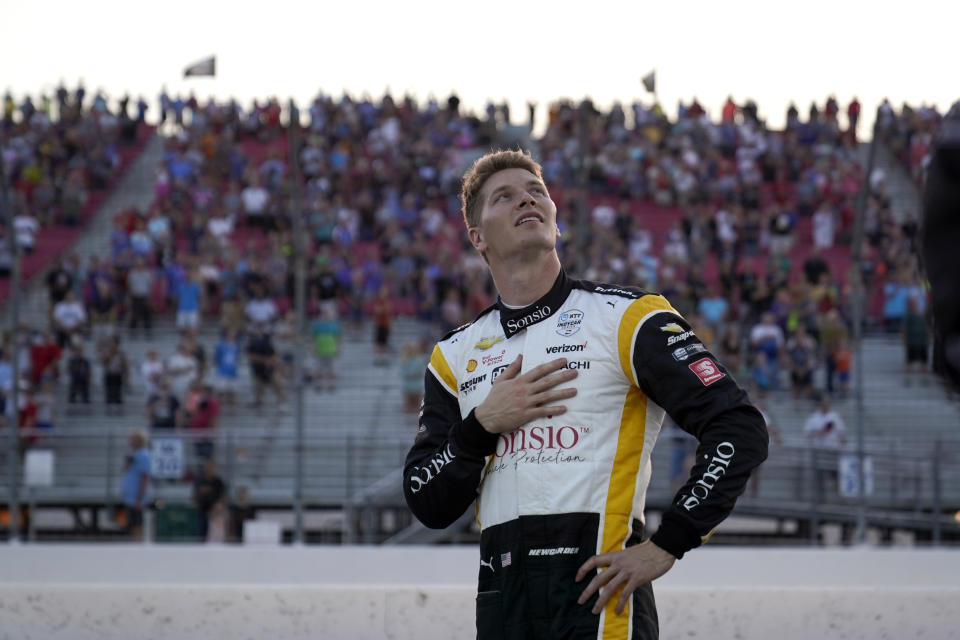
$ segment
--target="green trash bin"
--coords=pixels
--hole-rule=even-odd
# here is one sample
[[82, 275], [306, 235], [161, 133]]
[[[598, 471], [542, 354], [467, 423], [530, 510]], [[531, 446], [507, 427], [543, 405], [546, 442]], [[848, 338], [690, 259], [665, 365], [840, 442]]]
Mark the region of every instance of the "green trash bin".
[[159, 542], [199, 542], [199, 522], [197, 509], [192, 504], [176, 504], [164, 503], [156, 505], [155, 516], [155, 530], [154, 541]]

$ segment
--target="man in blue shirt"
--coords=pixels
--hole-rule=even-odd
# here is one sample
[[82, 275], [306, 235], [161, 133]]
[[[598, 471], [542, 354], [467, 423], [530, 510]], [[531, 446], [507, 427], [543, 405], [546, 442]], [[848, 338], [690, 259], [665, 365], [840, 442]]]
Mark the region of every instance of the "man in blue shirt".
[[127, 526], [133, 540], [142, 541], [143, 510], [151, 496], [150, 483], [151, 461], [149, 450], [147, 449], [148, 435], [144, 429], [137, 428], [130, 432], [129, 442], [132, 453], [126, 457], [122, 481], [122, 497], [127, 516]]

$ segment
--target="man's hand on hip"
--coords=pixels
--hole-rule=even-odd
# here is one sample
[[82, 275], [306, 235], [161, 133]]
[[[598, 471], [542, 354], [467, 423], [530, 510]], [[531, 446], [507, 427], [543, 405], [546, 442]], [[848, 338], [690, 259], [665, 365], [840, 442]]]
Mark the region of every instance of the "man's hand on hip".
[[599, 567], [607, 567], [591, 580], [578, 599], [579, 604], [585, 604], [602, 586], [598, 600], [592, 610], [593, 614], [599, 614], [613, 595], [620, 589], [620, 596], [616, 606], [617, 615], [622, 613], [632, 593], [639, 587], [665, 574], [673, 565], [676, 559], [673, 555], [649, 541], [619, 551], [595, 555], [585, 562], [577, 572], [576, 581], [579, 582], [593, 570]]
[[522, 356], [518, 356], [497, 378], [485, 400], [475, 408], [475, 416], [485, 430], [491, 433], [502, 433], [512, 431], [534, 419], [562, 414], [567, 407], [554, 403], [574, 396], [578, 391], [574, 388], [555, 389], [557, 385], [570, 381], [579, 375], [576, 370], [560, 370], [568, 363], [564, 357], [538, 366], [520, 376]]

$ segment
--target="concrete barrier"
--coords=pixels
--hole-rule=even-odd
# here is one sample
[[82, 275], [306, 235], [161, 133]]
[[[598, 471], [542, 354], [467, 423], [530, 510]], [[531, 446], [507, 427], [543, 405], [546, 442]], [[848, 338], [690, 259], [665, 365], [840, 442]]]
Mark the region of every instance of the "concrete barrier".
[[[474, 601], [478, 556], [473, 547], [302, 547], [248, 548], [150, 545], [100, 546], [0, 546], [0, 639], [105, 639], [263, 638], [456, 640], [474, 638]], [[860, 638], [960, 638], [960, 551], [933, 550], [706, 548], [691, 553], [655, 584], [663, 638], [757, 639]]]

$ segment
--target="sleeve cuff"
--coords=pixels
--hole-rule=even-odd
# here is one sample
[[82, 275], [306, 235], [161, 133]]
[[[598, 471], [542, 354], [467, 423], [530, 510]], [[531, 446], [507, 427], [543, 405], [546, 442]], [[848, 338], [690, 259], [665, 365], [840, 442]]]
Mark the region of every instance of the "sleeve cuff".
[[701, 545], [700, 536], [686, 523], [668, 512], [664, 514], [659, 528], [651, 538], [652, 542], [680, 560], [686, 552]]
[[451, 440], [459, 451], [471, 456], [482, 457], [491, 455], [495, 452], [499, 434], [488, 433], [482, 426], [476, 418], [473, 409], [464, 420], [453, 427], [451, 434]]

